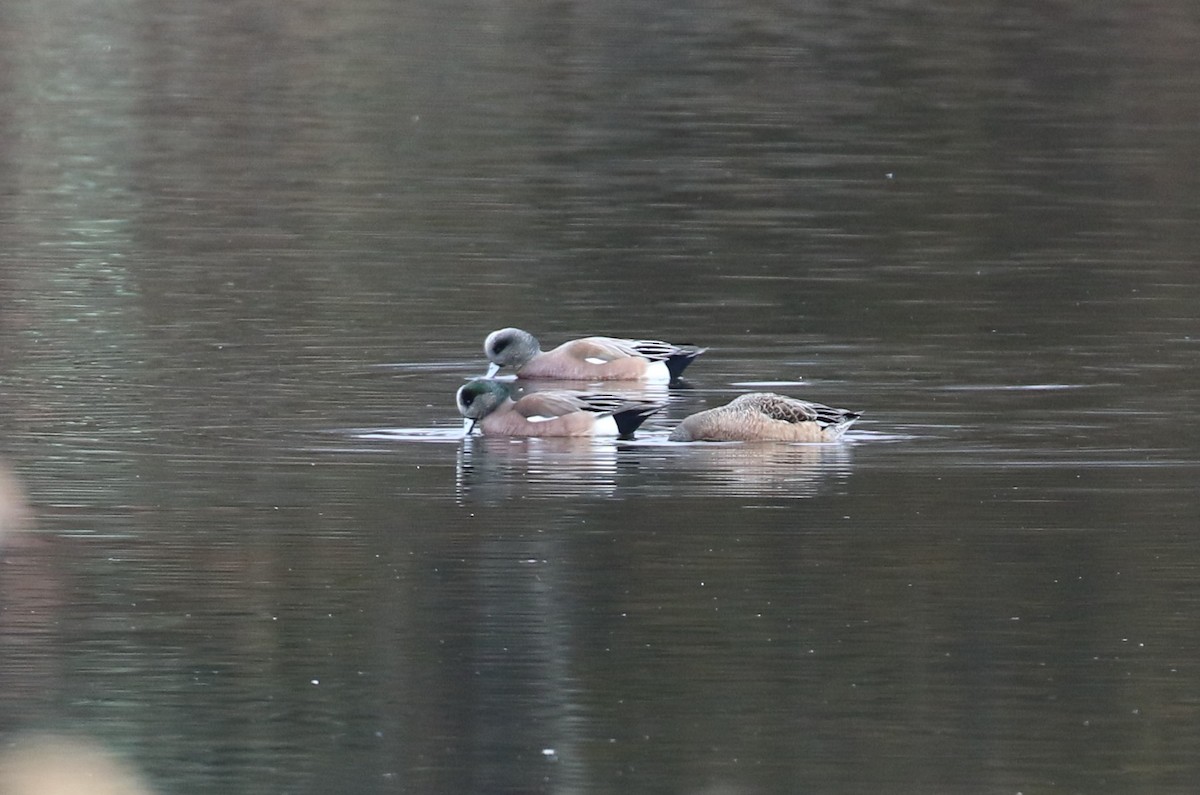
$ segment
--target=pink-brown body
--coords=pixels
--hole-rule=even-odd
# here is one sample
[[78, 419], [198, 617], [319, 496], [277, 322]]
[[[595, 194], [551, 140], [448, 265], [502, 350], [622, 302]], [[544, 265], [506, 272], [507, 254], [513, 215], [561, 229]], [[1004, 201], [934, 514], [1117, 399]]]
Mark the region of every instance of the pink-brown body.
[[538, 354], [517, 370], [517, 377], [570, 380], [644, 380], [650, 374], [658, 380], [667, 380], [665, 365], [630, 353], [608, 342], [608, 338], [591, 337], [566, 342], [549, 351]]
[[568, 341], [548, 351], [542, 351], [536, 337], [518, 328], [504, 328], [491, 333], [485, 340], [484, 349], [490, 363], [488, 377], [494, 376], [502, 367], [511, 367], [519, 378], [582, 381], [637, 381], [657, 383], [670, 383], [705, 349], [689, 345], [677, 345], [655, 340], [640, 340], [595, 336]]
[[652, 399], [556, 390], [529, 393], [513, 401], [511, 386], [491, 379], [476, 379], [459, 388], [456, 398], [459, 412], [467, 421], [468, 434], [477, 425], [485, 436], [543, 437], [630, 436], [645, 419], [663, 407], [664, 403]]

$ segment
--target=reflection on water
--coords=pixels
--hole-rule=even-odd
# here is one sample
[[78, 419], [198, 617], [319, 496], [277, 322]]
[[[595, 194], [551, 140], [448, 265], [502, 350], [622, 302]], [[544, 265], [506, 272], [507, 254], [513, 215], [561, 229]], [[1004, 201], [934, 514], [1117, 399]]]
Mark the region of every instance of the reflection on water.
[[457, 486], [459, 499], [497, 505], [513, 499], [539, 498], [604, 497], [616, 493], [620, 449], [625, 443], [594, 438], [528, 439], [472, 436], [463, 440], [457, 459]]
[[676, 457], [670, 464], [689, 476], [680, 479], [686, 486], [712, 495], [729, 495], [787, 497], [810, 497], [844, 480], [850, 473], [854, 445], [848, 441], [832, 444], [744, 443], [706, 443], [688, 444], [686, 452]]
[[680, 444], [667, 442], [663, 433], [628, 441], [592, 439], [514, 439], [472, 436], [464, 440], [457, 457], [457, 485], [460, 500], [498, 506], [512, 500], [587, 497], [688, 496], [811, 497], [850, 475], [853, 444], [723, 443]]
[[370, 441], [384, 441], [399, 444], [428, 442], [437, 443], [457, 443], [464, 439], [465, 431], [461, 426], [453, 428], [390, 428], [368, 429], [354, 429], [343, 432], [352, 438]]

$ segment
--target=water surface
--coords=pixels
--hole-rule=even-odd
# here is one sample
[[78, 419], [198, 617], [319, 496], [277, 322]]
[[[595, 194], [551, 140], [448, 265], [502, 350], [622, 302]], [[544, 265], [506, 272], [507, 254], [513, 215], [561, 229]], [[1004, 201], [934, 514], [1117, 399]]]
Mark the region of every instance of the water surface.
[[[12, 476], [0, 482], [0, 743], [40, 730], [85, 735], [125, 757], [158, 792], [669, 793], [1188, 792], [1200, 773], [1197, 498], [1197, 228], [1200, 23], [1186, 3], [993, 7], [983, 3], [756, 6], [718, 2], [660, 9], [625, 3], [265, 5], [241, 0], [219, 4], [11, 4], [0, 12], [0, 449]], [[594, 332], [708, 345], [634, 442], [464, 439], [453, 391], [484, 370], [483, 336], [507, 324], [528, 328], [549, 344]], [[677, 445], [665, 439], [681, 416], [764, 387], [865, 412], [842, 445]]]

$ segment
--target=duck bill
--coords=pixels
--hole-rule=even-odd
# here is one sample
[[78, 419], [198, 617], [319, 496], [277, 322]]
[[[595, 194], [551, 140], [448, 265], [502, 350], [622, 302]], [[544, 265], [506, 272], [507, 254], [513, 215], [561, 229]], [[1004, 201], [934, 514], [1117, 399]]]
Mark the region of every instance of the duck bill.
[[468, 418], [465, 418], [463, 422], [464, 436], [469, 436], [472, 432], [476, 424], [477, 420]]
[[485, 376], [487, 378], [492, 378], [498, 373], [501, 368], [498, 364], [494, 363], [490, 363], [487, 372]]

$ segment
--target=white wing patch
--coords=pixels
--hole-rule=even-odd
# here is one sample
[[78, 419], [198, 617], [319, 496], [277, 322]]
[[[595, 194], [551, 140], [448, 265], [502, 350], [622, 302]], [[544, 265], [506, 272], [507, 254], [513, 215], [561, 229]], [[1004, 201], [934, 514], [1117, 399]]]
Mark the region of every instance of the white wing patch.
[[584, 361], [590, 364], [597, 365], [601, 365], [606, 364], [608, 360], [603, 359], [595, 357], [585, 357]]
[[545, 422], [557, 419], [557, 417], [550, 416], [536, 415], [526, 417], [526, 420], [532, 423], [536, 423]]

